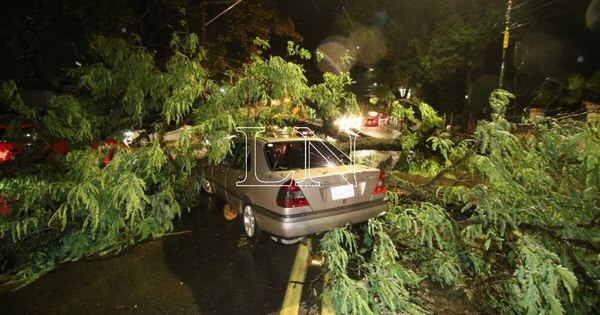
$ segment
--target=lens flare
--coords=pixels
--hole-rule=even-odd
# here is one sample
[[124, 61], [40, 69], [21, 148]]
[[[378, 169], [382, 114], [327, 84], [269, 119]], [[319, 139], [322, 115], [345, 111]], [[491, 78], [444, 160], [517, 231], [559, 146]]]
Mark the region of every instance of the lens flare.
[[335, 35], [337, 36], [332, 36], [326, 39], [318, 46], [317, 51], [319, 53], [323, 56], [323, 59], [317, 61], [317, 67], [323, 72], [329, 72], [337, 74], [351, 70], [356, 60], [354, 50], [350, 48], [354, 46], [346, 37]]
[[350, 34], [350, 39], [355, 45], [360, 47], [360, 49], [357, 53], [357, 60], [367, 67], [375, 66], [380, 60], [386, 56], [387, 52], [387, 46], [384, 35], [375, 27], [361, 27]]
[[589, 28], [595, 31], [600, 31], [600, 0], [593, 0], [590, 4], [586, 13], [586, 23]]

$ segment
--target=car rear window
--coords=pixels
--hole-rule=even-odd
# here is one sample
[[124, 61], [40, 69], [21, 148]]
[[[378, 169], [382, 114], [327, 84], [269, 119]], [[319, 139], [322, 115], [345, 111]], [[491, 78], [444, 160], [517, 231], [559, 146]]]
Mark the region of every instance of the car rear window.
[[[351, 161], [346, 155], [330, 143], [319, 141], [291, 141], [289, 142], [279, 142], [267, 143], [265, 146], [265, 152], [269, 166], [272, 171], [295, 169], [304, 169], [306, 164], [309, 168], [327, 167], [331, 167], [343, 165], [350, 165]], [[306, 152], [310, 153], [308, 156]]]

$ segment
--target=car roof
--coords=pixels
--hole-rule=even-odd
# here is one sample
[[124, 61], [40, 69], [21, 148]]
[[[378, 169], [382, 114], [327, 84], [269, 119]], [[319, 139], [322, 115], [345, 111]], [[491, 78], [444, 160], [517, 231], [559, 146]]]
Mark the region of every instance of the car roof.
[[[34, 128], [35, 126], [35, 124], [31, 121], [27, 120], [22, 122], [21, 123], [19, 128]], [[9, 126], [9, 124], [4, 123], [0, 122], [0, 129], [7, 129]]]
[[322, 139], [317, 137], [303, 137], [297, 136], [299, 137], [257, 137], [258, 140], [262, 140], [268, 143], [285, 142], [294, 142], [313, 141], [326, 141]]

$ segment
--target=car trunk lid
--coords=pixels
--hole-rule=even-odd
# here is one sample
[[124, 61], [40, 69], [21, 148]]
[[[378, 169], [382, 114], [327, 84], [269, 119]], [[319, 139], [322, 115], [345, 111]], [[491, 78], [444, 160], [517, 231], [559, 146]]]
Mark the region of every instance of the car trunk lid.
[[[295, 171], [294, 176], [295, 182], [301, 190], [313, 211], [349, 206], [383, 198], [382, 181], [380, 170], [360, 165], [345, 165], [333, 167], [324, 167]], [[379, 183], [379, 189], [375, 195], [374, 192]]]

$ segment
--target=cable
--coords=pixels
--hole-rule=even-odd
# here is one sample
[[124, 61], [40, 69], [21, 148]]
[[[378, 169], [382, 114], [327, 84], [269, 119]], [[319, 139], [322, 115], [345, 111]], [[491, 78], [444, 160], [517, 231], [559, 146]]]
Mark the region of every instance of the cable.
[[242, 1], [243, 0], [239, 0], [233, 4], [220, 13], [212, 19], [204, 24], [207, 26], [221, 16], [230, 10]]
[[529, 12], [530, 13], [532, 13], [540, 10], [555, 3], [564, 0], [551, 0], [551, 1], [544, 3], [536, 8], [532, 8]]

